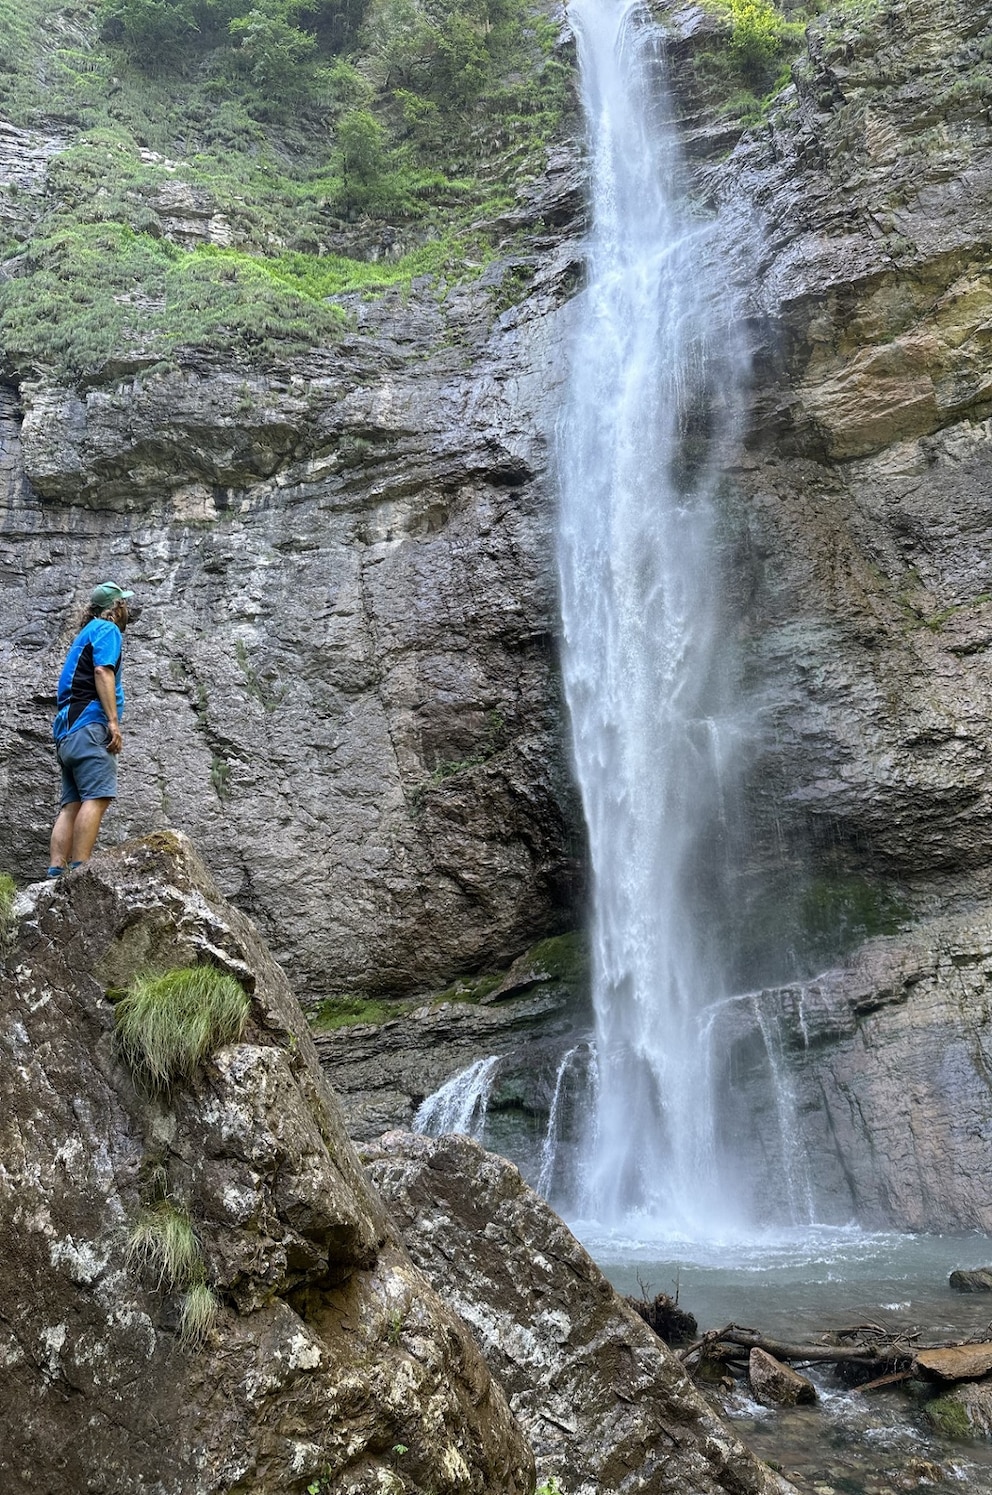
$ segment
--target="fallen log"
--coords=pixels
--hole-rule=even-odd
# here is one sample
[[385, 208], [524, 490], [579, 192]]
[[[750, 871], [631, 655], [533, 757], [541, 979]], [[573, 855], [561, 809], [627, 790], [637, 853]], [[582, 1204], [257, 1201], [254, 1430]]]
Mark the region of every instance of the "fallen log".
[[891, 1349], [868, 1347], [853, 1348], [841, 1345], [787, 1343], [767, 1338], [756, 1331], [731, 1324], [720, 1330], [711, 1331], [678, 1353], [685, 1363], [706, 1353], [715, 1358], [745, 1359], [752, 1348], [758, 1348], [780, 1360], [792, 1362], [872, 1365], [891, 1362], [894, 1357]]
[[903, 1382], [913, 1377], [916, 1373], [915, 1363], [914, 1365], [902, 1370], [881, 1376], [861, 1385], [851, 1388], [853, 1392], [862, 1393]]

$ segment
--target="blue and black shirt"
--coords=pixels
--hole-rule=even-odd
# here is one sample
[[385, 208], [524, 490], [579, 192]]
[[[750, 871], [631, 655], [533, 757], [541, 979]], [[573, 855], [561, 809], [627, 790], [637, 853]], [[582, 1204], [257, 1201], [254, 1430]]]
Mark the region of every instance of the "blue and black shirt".
[[121, 675], [122, 667], [123, 636], [116, 624], [107, 619], [97, 619], [88, 622], [73, 641], [59, 679], [57, 693], [58, 711], [53, 722], [53, 736], [57, 744], [71, 732], [90, 723], [109, 723], [97, 693], [95, 671], [97, 667], [113, 668], [116, 679], [116, 697], [118, 717], [123, 717], [125, 701]]

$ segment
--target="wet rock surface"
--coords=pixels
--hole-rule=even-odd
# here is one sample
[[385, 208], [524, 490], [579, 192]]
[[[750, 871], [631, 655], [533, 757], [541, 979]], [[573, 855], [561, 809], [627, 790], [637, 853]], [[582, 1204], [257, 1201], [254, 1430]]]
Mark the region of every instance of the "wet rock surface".
[[[370, 1495], [374, 1490], [528, 1492], [533, 1480], [532, 1455], [466, 1329], [413, 1265], [346, 1137], [339, 1107], [319, 1068], [302, 1013], [250, 923], [224, 903], [185, 840], [159, 835], [97, 858], [87, 870], [28, 890], [19, 902], [19, 935], [0, 977], [4, 1106], [0, 1168], [3, 1232], [0, 1469], [5, 1492], [158, 1490], [164, 1495], [296, 1495], [313, 1482], [336, 1495]], [[242, 1041], [222, 1048], [188, 1081], [157, 1097], [136, 1088], [116, 1046], [111, 997], [138, 971], [204, 963], [233, 974], [251, 994], [251, 1014]], [[217, 1313], [198, 1344], [181, 1339], [181, 1293], [166, 1274], [135, 1260], [128, 1244], [143, 1209], [163, 1198], [191, 1220]]]
[[[364, 1143], [391, 1129], [409, 1129], [422, 1102], [470, 1065], [494, 1055], [500, 1058], [496, 1091], [489, 1102], [489, 1128], [500, 1131], [500, 1112], [507, 1112], [506, 1127], [512, 1128], [514, 1112], [523, 1124], [528, 1116], [542, 1137], [560, 1058], [580, 1030], [584, 1036], [590, 1017], [586, 1000], [559, 984], [552, 984], [490, 1006], [448, 1001], [414, 1008], [407, 1014], [383, 1023], [359, 1024], [313, 1035], [321, 1065], [341, 1101], [351, 1138]], [[518, 1158], [527, 1138], [506, 1135], [501, 1149]]]
[[748, 1375], [752, 1391], [758, 1401], [771, 1406], [791, 1406], [815, 1402], [817, 1398], [816, 1388], [811, 1381], [756, 1346], [750, 1352], [748, 1364]]
[[753, 993], [729, 1005], [724, 1014], [728, 1067], [735, 1074], [735, 1087], [726, 1086], [726, 1127], [754, 1140], [750, 1156], [758, 1178], [767, 1164], [760, 1155], [762, 1133], [774, 1125], [782, 1075], [787, 1072], [796, 1130], [789, 1155], [797, 1198], [812, 1189], [819, 1217], [914, 1230], [992, 1230], [992, 1185], [987, 1164], [989, 1123], [992, 1112], [988, 1010], [992, 963], [992, 919], [984, 912], [927, 921], [908, 934], [868, 942], [848, 967], [829, 971], [811, 981]]
[[956, 1270], [950, 1273], [949, 1284], [952, 1290], [964, 1293], [985, 1292], [992, 1292], [992, 1268], [987, 1267], [968, 1270]]
[[893, 0], [857, 22], [838, 15], [814, 23], [794, 80], [763, 128], [705, 174], [739, 240], [756, 246], [744, 293], [753, 312], [757, 376], [749, 457], [734, 484], [747, 494], [747, 541], [757, 581], [750, 648], [779, 701], [781, 730], [765, 771], [781, 773], [772, 790], [788, 822], [814, 832], [823, 862], [867, 866], [935, 887], [968, 869], [988, 870], [988, 829], [990, 524], [985, 475], [989, 430], [985, 262], [989, 251], [990, 123], [981, 94], [992, 14], [987, 3], [934, 9], [920, 0]]
[[426, 1138], [392, 1133], [361, 1151], [368, 1173], [395, 1216], [412, 1257], [437, 1290], [471, 1326], [491, 1370], [505, 1388], [513, 1410], [533, 1445], [541, 1475], [557, 1477], [570, 1495], [626, 1495], [630, 1492], [747, 1492], [784, 1495], [793, 1488], [750, 1455], [715, 1417], [672, 1353], [614, 1291], [578, 1242], [511, 1164], [462, 1137]]
[[961, 1439], [992, 1438], [992, 1379], [987, 1378], [958, 1385], [930, 1404], [928, 1411], [933, 1424], [950, 1437]]

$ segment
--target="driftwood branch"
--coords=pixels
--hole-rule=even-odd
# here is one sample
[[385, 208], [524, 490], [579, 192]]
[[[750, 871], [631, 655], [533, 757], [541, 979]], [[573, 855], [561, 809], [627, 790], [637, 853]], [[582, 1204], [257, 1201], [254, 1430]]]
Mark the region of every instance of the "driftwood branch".
[[688, 1368], [701, 1359], [722, 1360], [746, 1359], [752, 1348], [761, 1349], [779, 1361], [804, 1364], [825, 1363], [839, 1365], [853, 1365], [899, 1371], [913, 1362], [913, 1351], [905, 1338], [884, 1335], [878, 1342], [845, 1344], [797, 1344], [770, 1339], [753, 1330], [731, 1323], [720, 1330], [710, 1332], [678, 1353]]

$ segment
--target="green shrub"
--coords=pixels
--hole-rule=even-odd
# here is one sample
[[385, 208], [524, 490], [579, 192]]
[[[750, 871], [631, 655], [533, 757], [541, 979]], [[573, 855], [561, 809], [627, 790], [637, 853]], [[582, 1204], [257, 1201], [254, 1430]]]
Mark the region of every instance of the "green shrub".
[[237, 43], [236, 62], [238, 67], [254, 84], [277, 93], [282, 100], [306, 95], [312, 86], [310, 70], [317, 54], [316, 38], [292, 25], [284, 16], [268, 13], [258, 8], [232, 20], [229, 28], [232, 39]]
[[758, 72], [768, 67], [776, 56], [781, 44], [784, 21], [769, 0], [727, 0], [732, 20], [731, 47], [745, 72]]
[[157, 1088], [167, 1087], [174, 1079], [190, 1077], [198, 1064], [214, 1050], [241, 1037], [248, 1017], [251, 1001], [237, 980], [209, 965], [135, 977], [116, 1009], [117, 1035], [126, 1060], [137, 1074]]
[[787, 21], [771, 0], [710, 0], [713, 10], [729, 24], [729, 44], [726, 55], [731, 77], [721, 77], [717, 57], [712, 58], [708, 69], [702, 56], [703, 73], [712, 70], [721, 93], [734, 105], [734, 113], [744, 112], [745, 100], [733, 96], [733, 74], [737, 77], [751, 95], [752, 104], [758, 104], [758, 95], [769, 89], [780, 90], [788, 80], [787, 64], [790, 55], [800, 46], [804, 33], [803, 23]]

